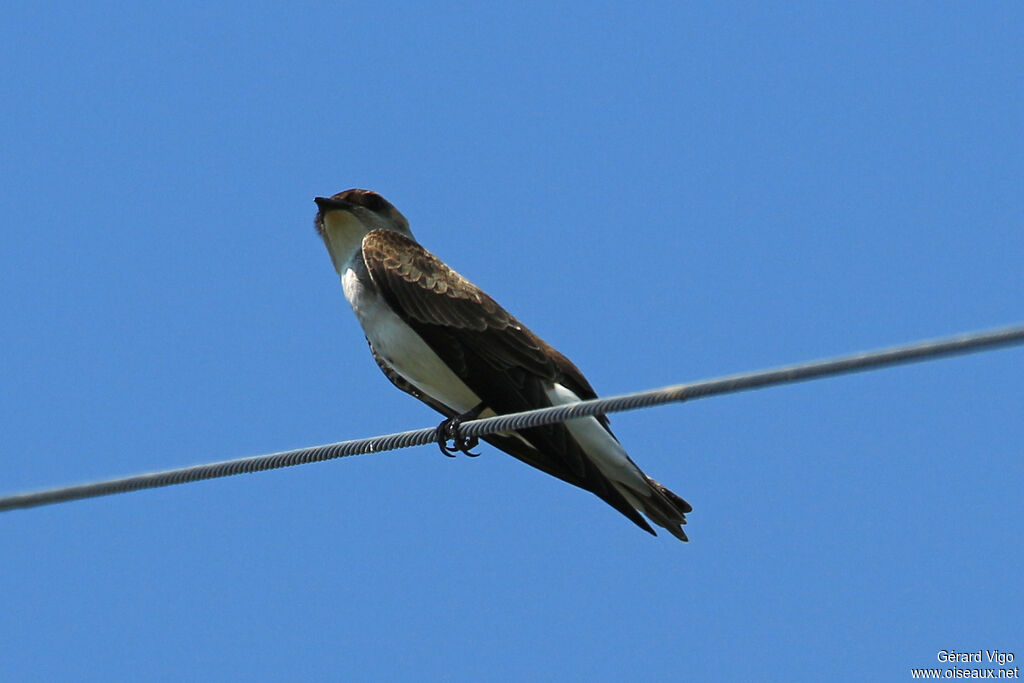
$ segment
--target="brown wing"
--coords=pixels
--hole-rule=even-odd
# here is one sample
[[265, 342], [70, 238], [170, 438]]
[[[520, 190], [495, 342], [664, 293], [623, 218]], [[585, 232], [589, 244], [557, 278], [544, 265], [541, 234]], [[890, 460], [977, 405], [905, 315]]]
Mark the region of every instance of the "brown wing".
[[[370, 276], [392, 309], [425, 340], [430, 347], [497, 415], [550, 406], [545, 387], [556, 381], [586, 400], [597, 396], [576, 366], [544, 342], [486, 294], [410, 238], [393, 231], [375, 230], [362, 239], [362, 256]], [[514, 437], [495, 435], [485, 440], [528, 464], [598, 495], [644, 529], [654, 533], [646, 522], [587, 457], [566, 428], [560, 424], [520, 430], [529, 445]], [[420, 398], [433, 407], [438, 405]]]
[[[488, 364], [491, 372], [505, 372], [516, 368], [533, 379], [561, 382], [583, 399], [595, 398], [596, 394], [580, 371], [570, 361], [533, 333], [484, 292], [457, 273], [413, 240], [393, 231], [377, 230], [366, 235], [362, 244], [362, 255], [370, 275], [389, 303], [414, 329], [425, 326], [438, 333], [447, 333], [446, 341], [455, 341], [470, 348], [478, 358]], [[441, 356], [466, 380], [471, 360], [456, 352]]]

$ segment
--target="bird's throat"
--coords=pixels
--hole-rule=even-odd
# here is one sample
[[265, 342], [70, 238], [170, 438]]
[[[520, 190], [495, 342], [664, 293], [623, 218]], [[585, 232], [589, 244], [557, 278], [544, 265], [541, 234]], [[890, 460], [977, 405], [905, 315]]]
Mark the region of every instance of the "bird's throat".
[[361, 247], [362, 240], [367, 233], [365, 226], [354, 216], [346, 211], [333, 211], [326, 214], [323, 218], [324, 229], [322, 235], [336, 271], [341, 275], [346, 265]]

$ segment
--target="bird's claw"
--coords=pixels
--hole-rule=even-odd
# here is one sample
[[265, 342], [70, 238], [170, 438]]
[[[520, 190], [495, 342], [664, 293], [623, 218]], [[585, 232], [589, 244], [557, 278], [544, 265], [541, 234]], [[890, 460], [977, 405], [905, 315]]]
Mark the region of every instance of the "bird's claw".
[[[479, 439], [474, 436], [466, 436], [462, 435], [459, 428], [463, 421], [474, 419], [478, 416], [481, 409], [479, 406], [469, 412], [451, 417], [443, 421], [436, 429], [437, 442], [442, 453], [446, 456], [454, 458], [460, 452], [470, 457], [476, 457], [481, 455], [470, 450], [479, 444]], [[450, 440], [452, 446], [447, 445]]]

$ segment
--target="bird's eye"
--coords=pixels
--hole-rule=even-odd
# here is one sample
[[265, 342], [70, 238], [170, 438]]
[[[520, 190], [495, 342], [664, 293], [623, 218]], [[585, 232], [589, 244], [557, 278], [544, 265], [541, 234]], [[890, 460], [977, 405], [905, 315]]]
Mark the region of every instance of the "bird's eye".
[[385, 201], [381, 195], [374, 193], [367, 193], [363, 199], [363, 205], [368, 209], [375, 212], [382, 210], [384, 207]]

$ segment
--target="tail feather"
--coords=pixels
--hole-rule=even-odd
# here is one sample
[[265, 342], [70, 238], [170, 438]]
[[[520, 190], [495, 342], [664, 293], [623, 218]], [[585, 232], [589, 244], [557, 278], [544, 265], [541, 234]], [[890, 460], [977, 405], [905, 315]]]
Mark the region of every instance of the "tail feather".
[[688, 538], [680, 526], [686, 524], [685, 514], [692, 512], [692, 506], [686, 501], [658, 482], [644, 475], [650, 487], [651, 495], [637, 498], [643, 513], [656, 524], [664, 528], [681, 541], [688, 542]]

